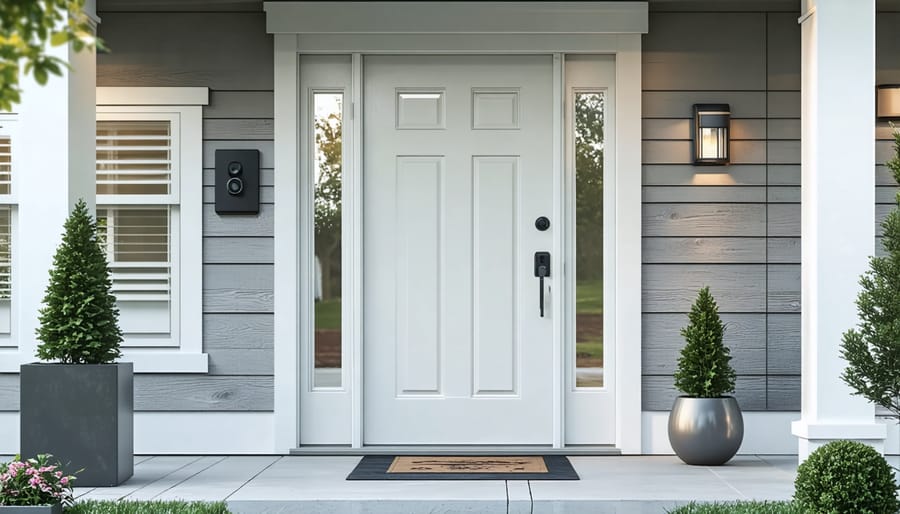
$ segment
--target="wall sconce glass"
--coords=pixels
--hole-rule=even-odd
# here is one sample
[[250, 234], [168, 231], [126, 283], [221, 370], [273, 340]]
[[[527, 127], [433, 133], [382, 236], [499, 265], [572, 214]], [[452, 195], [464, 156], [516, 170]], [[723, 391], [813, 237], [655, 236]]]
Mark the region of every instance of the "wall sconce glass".
[[729, 133], [730, 127], [730, 106], [726, 104], [695, 104], [693, 108], [694, 112], [694, 140], [693, 151], [694, 165], [723, 165], [729, 163], [730, 155], [729, 149], [730, 143]]
[[900, 85], [896, 84], [885, 84], [876, 87], [876, 116], [880, 121], [896, 120], [900, 120]]

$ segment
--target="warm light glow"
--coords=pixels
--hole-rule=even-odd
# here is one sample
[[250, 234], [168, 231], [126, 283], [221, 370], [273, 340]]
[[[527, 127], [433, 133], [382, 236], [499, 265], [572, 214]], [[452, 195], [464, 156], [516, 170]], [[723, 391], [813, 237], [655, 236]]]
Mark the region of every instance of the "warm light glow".
[[711, 173], [701, 172], [694, 174], [692, 181], [692, 185], [705, 185], [714, 186], [733, 185], [737, 183], [729, 173]]
[[726, 129], [722, 128], [701, 128], [700, 157], [704, 159], [717, 159], [727, 157], [726, 147]]

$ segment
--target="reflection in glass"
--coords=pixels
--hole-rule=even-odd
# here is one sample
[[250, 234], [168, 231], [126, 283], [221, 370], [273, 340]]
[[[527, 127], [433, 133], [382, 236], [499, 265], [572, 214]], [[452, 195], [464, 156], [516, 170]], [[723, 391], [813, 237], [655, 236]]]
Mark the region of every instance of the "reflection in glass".
[[341, 206], [342, 184], [342, 93], [314, 93], [315, 169], [314, 206], [315, 210], [315, 332], [314, 357], [315, 362], [314, 387], [341, 387], [341, 345]]
[[604, 95], [600, 92], [585, 92], [575, 94], [575, 197], [576, 315], [575, 339], [576, 387], [603, 387], [603, 186], [604, 152]]

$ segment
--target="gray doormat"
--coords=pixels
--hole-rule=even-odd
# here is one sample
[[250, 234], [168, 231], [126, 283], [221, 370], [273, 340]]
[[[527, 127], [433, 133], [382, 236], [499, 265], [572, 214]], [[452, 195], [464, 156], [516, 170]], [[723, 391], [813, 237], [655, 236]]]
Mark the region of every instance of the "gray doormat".
[[364, 456], [346, 480], [580, 480], [567, 457], [555, 455], [532, 456], [391, 456]]

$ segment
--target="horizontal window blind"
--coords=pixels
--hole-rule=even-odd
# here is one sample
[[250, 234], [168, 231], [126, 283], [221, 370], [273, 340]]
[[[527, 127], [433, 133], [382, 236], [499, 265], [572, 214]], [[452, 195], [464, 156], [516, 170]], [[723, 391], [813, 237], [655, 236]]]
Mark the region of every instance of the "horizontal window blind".
[[9, 206], [0, 206], [0, 300], [10, 300], [12, 291], [12, 278], [11, 274], [12, 256], [12, 221], [11, 210]]
[[12, 169], [12, 140], [10, 136], [6, 136], [0, 135], [0, 195], [11, 195]]
[[172, 123], [166, 120], [123, 121], [98, 120], [96, 157], [97, 195], [167, 195], [171, 192], [173, 165], [172, 134]]
[[101, 243], [106, 249], [111, 271], [113, 291], [119, 301], [169, 301], [171, 282], [170, 237], [170, 211], [168, 206], [152, 207], [98, 207], [97, 217]]

